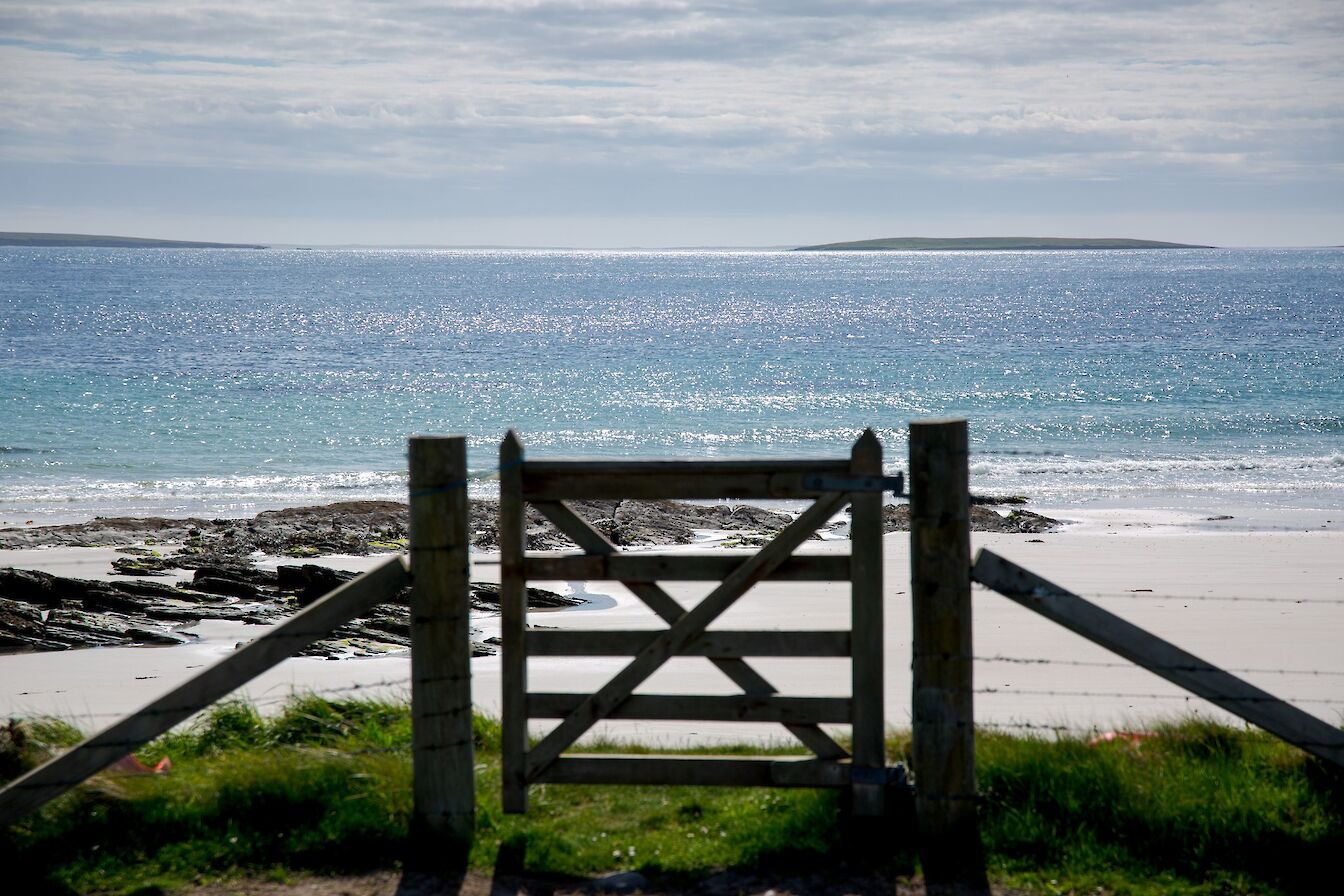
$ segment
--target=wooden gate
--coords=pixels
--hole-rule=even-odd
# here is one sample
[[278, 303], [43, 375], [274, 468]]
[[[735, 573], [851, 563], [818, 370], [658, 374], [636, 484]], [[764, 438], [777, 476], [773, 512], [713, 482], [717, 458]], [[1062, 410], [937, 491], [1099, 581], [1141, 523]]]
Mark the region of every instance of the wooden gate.
[[[528, 786], [538, 783], [678, 784], [852, 788], [855, 814], [882, 814], [885, 786], [898, 772], [885, 766], [883, 696], [882, 491], [901, 489], [901, 477], [883, 478], [880, 443], [866, 430], [845, 459], [785, 461], [525, 461], [522, 443], [511, 430], [500, 446], [500, 537], [502, 589], [503, 803], [506, 812], [526, 812]], [[573, 499], [782, 499], [811, 498], [815, 502], [755, 555], [624, 553], [564, 502]], [[763, 757], [574, 755], [564, 752], [602, 719], [670, 719], [780, 723], [813, 754], [806, 758]], [[646, 604], [668, 627], [654, 631], [528, 631], [524, 615], [527, 580], [617, 580]], [[766, 580], [851, 582], [851, 626], [849, 631], [726, 631], [707, 628], [755, 583]], [[744, 659], [750, 656], [850, 657], [853, 697], [784, 697]], [[527, 656], [632, 656], [628, 665], [592, 694], [529, 692]], [[634, 690], [673, 656], [705, 656], [742, 691], [732, 696], [633, 694]], [[579, 554], [539, 556], [526, 553], [526, 503], [535, 508], [583, 550]], [[794, 555], [795, 550], [848, 503], [852, 506], [850, 555]], [[714, 581], [720, 583], [692, 609], [685, 609], [658, 581]], [[561, 722], [529, 750], [528, 719], [559, 718]], [[842, 722], [852, 725], [852, 755], [819, 725]]]

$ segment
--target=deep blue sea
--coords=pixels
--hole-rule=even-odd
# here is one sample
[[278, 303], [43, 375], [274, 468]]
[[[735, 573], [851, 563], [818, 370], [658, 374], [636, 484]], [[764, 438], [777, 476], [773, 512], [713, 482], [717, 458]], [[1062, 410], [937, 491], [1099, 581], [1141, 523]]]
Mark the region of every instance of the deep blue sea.
[[272, 507], [364, 497], [405, 497], [404, 438], [413, 432], [469, 434], [476, 493], [487, 493], [498, 440], [507, 427], [517, 427], [533, 456], [841, 456], [865, 425], [879, 431], [892, 469], [903, 466], [907, 420], [957, 414], [971, 420], [973, 487], [1033, 495], [1044, 507], [1344, 507], [1344, 250], [1239, 250], [871, 253], [556, 251], [0, 249], [0, 254], [0, 519], [8, 524], [142, 513], [237, 515]]

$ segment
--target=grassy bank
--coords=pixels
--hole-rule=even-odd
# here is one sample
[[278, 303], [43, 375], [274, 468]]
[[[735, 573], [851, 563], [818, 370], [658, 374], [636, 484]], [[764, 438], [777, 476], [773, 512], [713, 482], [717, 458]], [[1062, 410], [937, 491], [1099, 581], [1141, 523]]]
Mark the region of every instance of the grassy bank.
[[[158, 777], [102, 776], [0, 836], [0, 860], [17, 892], [126, 892], [239, 874], [290, 877], [309, 871], [355, 871], [394, 867], [401, 857], [410, 808], [410, 724], [405, 706], [305, 698], [270, 720], [237, 703], [218, 707], [187, 733], [165, 736], [139, 755], [148, 762], [171, 756], [172, 774]], [[994, 877], [1034, 892], [1233, 894], [1319, 892], [1313, 882], [1333, 880], [1344, 843], [1344, 780], [1325, 765], [1262, 734], [1190, 722], [1161, 726], [1153, 739], [1100, 744], [982, 733], [978, 742], [984, 837]], [[527, 816], [506, 816], [499, 809], [498, 729], [492, 721], [477, 718], [480, 811], [472, 865], [488, 871], [504, 853], [533, 871], [585, 875], [625, 869], [692, 875], [721, 868], [851, 866], [902, 873], [915, 871], [912, 833], [900, 819], [887, 826], [877, 851], [840, 822], [836, 795], [809, 791], [537, 786]], [[0, 776], [10, 777], [48, 748], [77, 740], [71, 728], [43, 722], [26, 729], [26, 743], [1, 755]], [[889, 745], [894, 760], [909, 755], [908, 737], [895, 735]]]

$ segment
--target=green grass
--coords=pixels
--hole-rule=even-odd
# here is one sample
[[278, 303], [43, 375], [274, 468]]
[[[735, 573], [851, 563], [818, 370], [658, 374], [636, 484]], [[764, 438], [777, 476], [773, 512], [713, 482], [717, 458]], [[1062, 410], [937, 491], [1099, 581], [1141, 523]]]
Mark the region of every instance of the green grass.
[[1231, 729], [1199, 720], [1157, 726], [1157, 736], [1137, 746], [1117, 742], [1093, 747], [1076, 740], [1056, 742], [981, 734], [976, 738], [980, 788], [985, 797], [983, 836], [996, 868], [1028, 879], [1063, 878], [1091, 883], [1122, 872], [1153, 879], [1152, 892], [1246, 893], [1259, 892], [1318, 892], [1319, 881], [1336, 878], [1334, 857], [1344, 845], [1344, 780], [1339, 771], [1267, 735]]
[[[128, 892], [230, 875], [283, 877], [306, 872], [347, 872], [396, 867], [403, 852], [411, 803], [410, 724], [404, 705], [300, 698], [274, 718], [262, 718], [246, 704], [220, 704], [187, 732], [166, 736], [139, 754], [147, 763], [170, 755], [174, 769], [169, 777], [98, 777], [0, 836], [0, 861], [20, 893]], [[1038, 893], [1214, 894], [1314, 892], [1309, 882], [1334, 879], [1335, 858], [1344, 852], [1344, 781], [1326, 765], [1263, 734], [1188, 722], [1168, 725], [1140, 746], [980, 734], [978, 744], [983, 834], [993, 877]], [[585, 875], [616, 870], [693, 874], [724, 868], [829, 867], [842, 860], [862, 867], [862, 854], [877, 854], [880, 870], [913, 872], [913, 837], [907, 822], [893, 821], [878, 836], [879, 850], [846, 823], [835, 793], [785, 790], [537, 786], [527, 816], [503, 815], [499, 802], [499, 729], [493, 720], [477, 717], [479, 827], [470, 862], [480, 869], [492, 868], [501, 852], [521, 857], [529, 871]], [[47, 722], [29, 727], [23, 750], [0, 750], [0, 776], [10, 777], [39, 758], [43, 745], [68, 745], [78, 736], [67, 726]], [[895, 735], [889, 743], [893, 760], [909, 755], [908, 735]]]

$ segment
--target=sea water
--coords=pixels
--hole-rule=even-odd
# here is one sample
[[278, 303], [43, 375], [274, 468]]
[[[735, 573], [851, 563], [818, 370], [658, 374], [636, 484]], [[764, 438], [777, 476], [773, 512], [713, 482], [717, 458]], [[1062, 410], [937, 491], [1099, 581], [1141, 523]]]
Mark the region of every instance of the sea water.
[[1330, 509], [1344, 507], [1344, 250], [1221, 250], [821, 253], [756, 251], [131, 250], [2, 248], [0, 257], [0, 526], [117, 514], [241, 515], [277, 506], [405, 495], [405, 439], [411, 432], [469, 435], [473, 493], [489, 494], [498, 439], [513, 426], [533, 456], [657, 457], [843, 456], [864, 426], [878, 431], [891, 469], [903, 468], [908, 420], [956, 414], [970, 420], [973, 488], [1029, 495], [1046, 507]]

